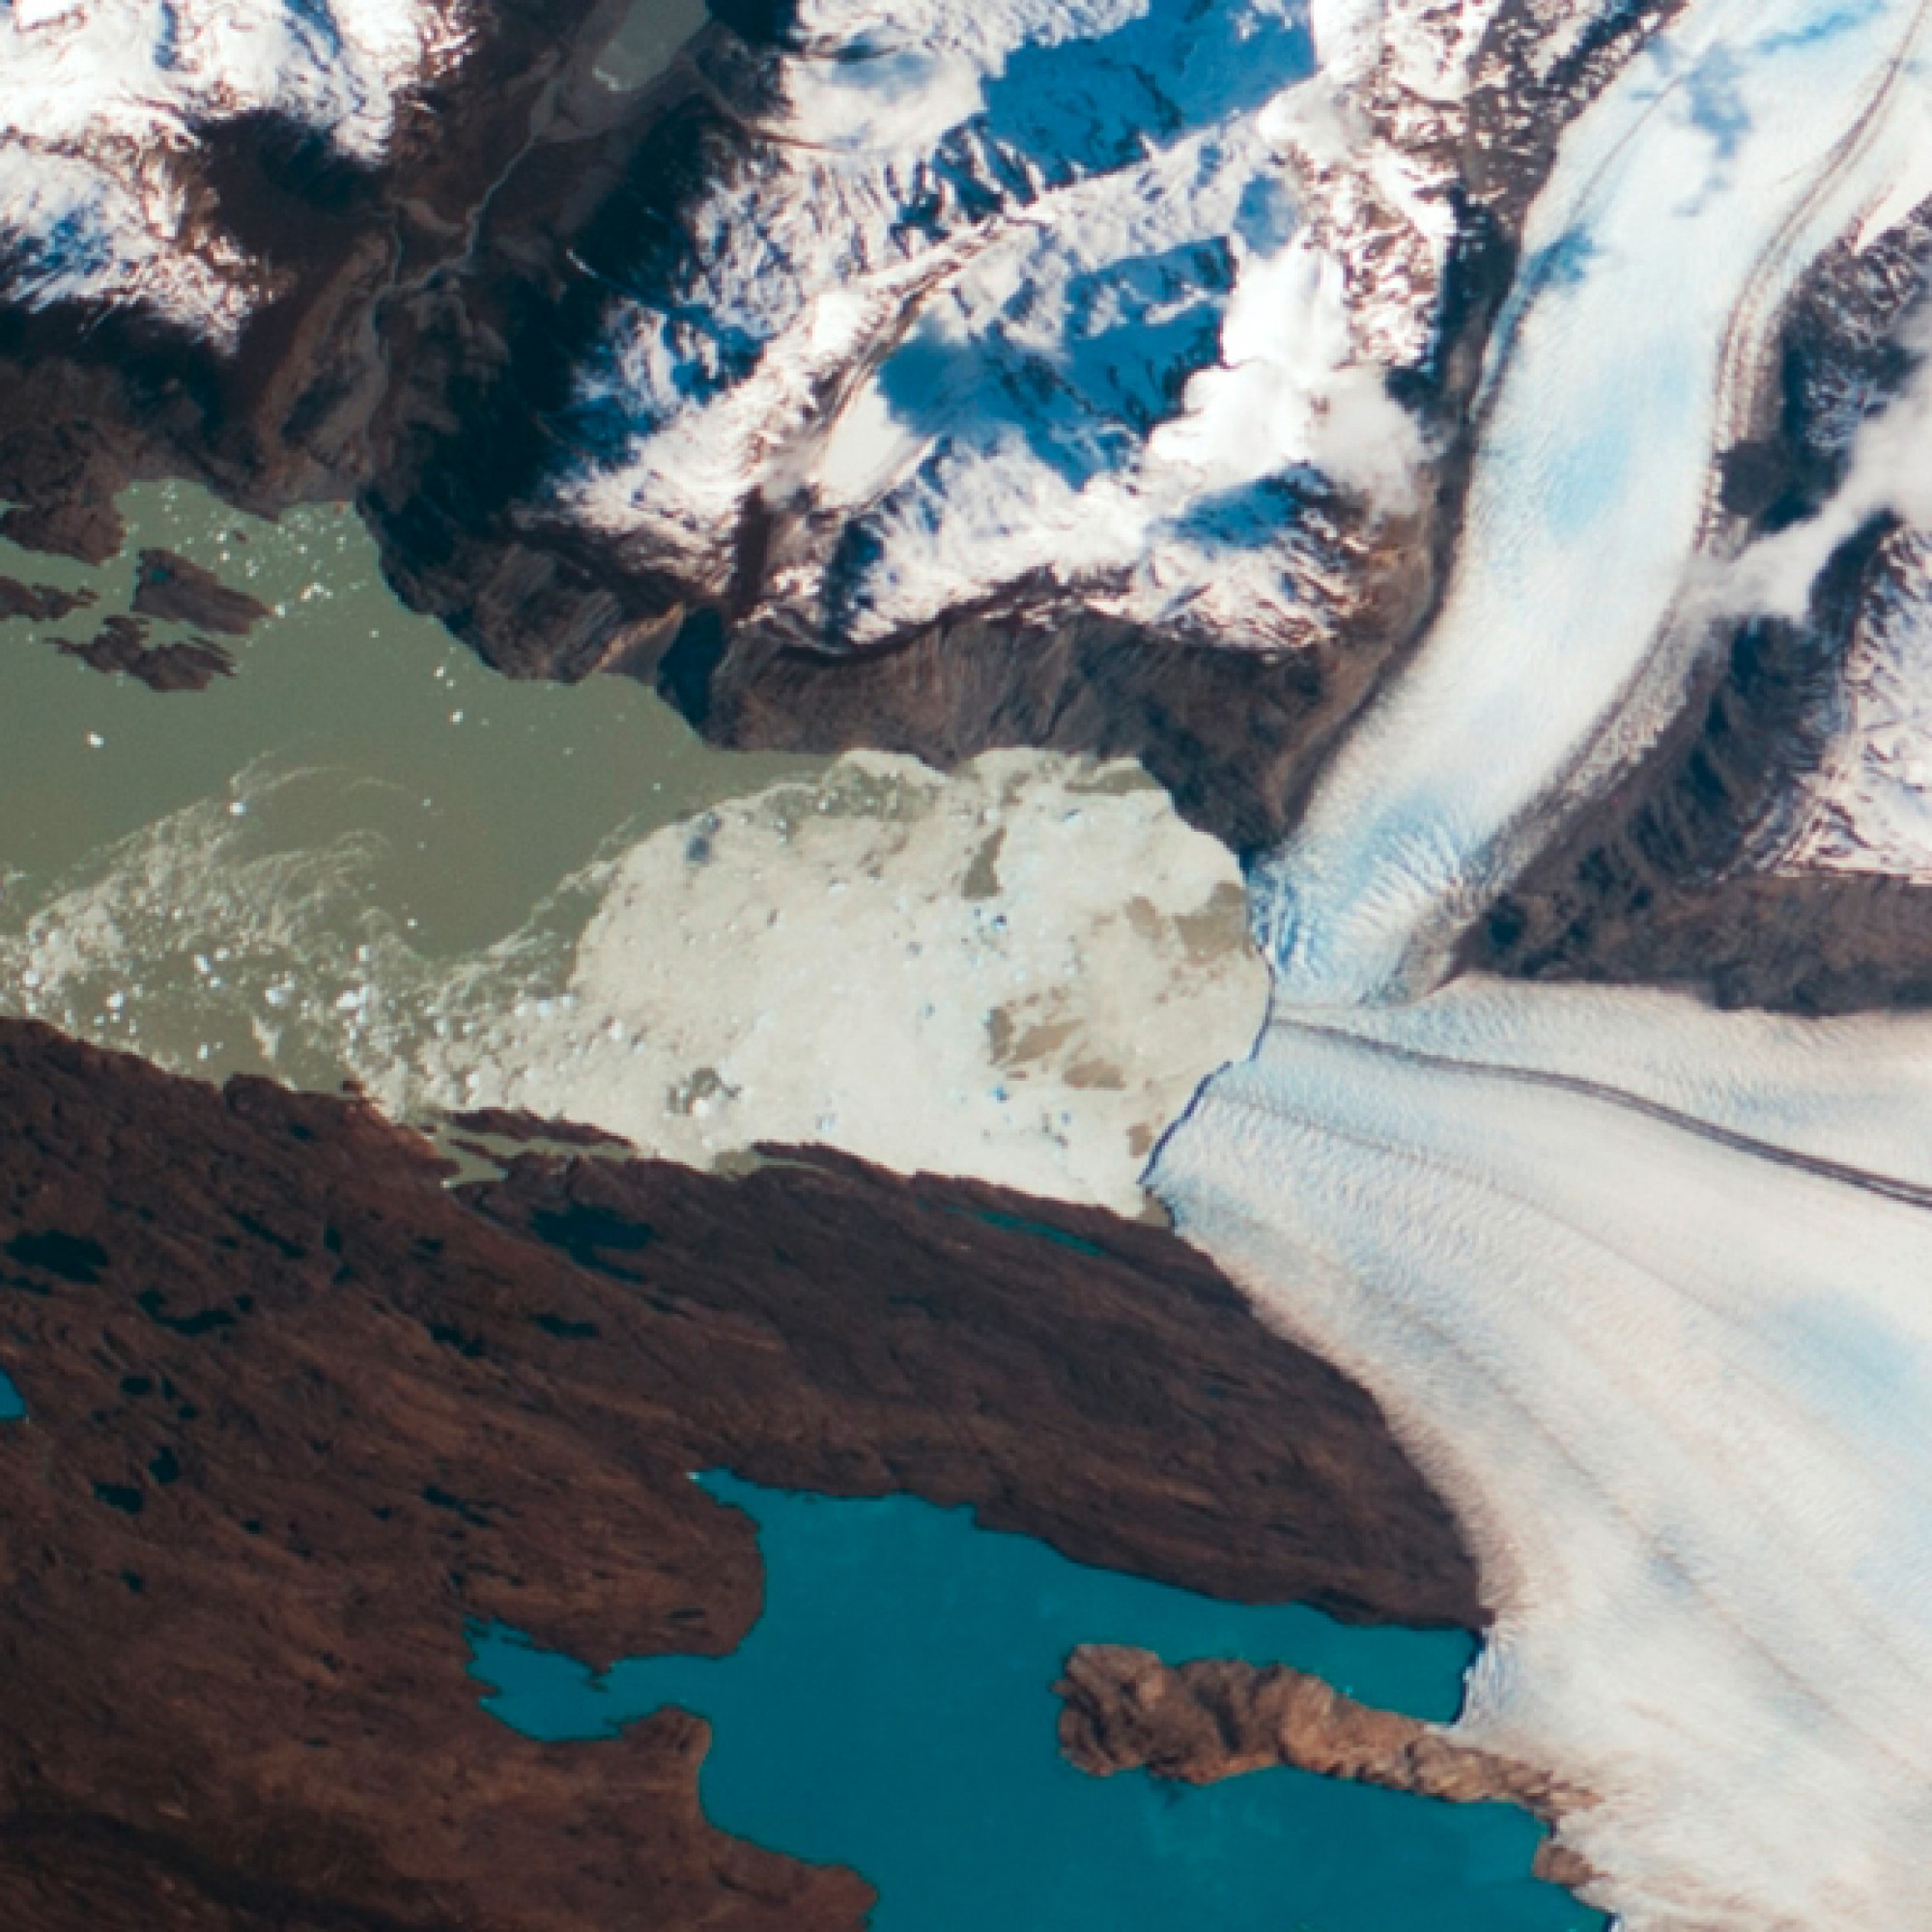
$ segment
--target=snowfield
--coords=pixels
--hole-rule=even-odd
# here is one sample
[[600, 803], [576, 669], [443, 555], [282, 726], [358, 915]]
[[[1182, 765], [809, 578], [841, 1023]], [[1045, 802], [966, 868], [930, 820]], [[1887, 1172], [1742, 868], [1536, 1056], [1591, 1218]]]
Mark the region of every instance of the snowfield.
[[465, 32], [455, 0], [16, 0], [0, 14], [0, 296], [34, 308], [61, 300], [91, 300], [144, 309], [219, 343], [228, 343], [264, 289], [261, 268], [199, 212], [191, 164], [205, 129], [253, 115], [272, 115], [320, 139], [345, 160], [374, 164], [385, 152], [404, 95], [461, 52]]
[[[1445, 266], [1457, 237], [1453, 172], [1438, 157], [1378, 133], [1361, 91], [1378, 87], [1436, 118], [1458, 112], [1490, 6], [1303, 4], [1303, 0], [1122, 0], [1079, 6], [926, 4], [882, 24], [875, 9], [828, 2], [807, 9], [794, 50], [757, 53], [707, 43], [696, 57], [739, 122], [697, 203], [678, 213], [680, 248], [612, 271], [606, 344], [579, 397], [580, 462], [559, 476], [548, 513], [705, 596], [727, 591], [751, 507], [773, 530], [755, 623], [824, 651], [876, 647], [961, 608], [1007, 608], [1026, 621], [1093, 612], [1235, 648], [1295, 649], [1331, 634], [1363, 543], [1416, 515], [1428, 440], [1388, 388], [1391, 371], [1419, 367], [1435, 344]], [[1605, 10], [1566, 4], [1548, 11], [1560, 23]]]

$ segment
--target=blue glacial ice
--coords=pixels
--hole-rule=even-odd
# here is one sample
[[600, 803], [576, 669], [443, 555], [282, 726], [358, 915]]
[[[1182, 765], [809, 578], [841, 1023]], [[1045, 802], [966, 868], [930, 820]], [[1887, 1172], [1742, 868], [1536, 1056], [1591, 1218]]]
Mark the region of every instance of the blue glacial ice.
[[1932, 1918], [1932, 1021], [1895, 1013], [1829, 1021], [1718, 1011], [1666, 993], [1443, 980], [1454, 941], [1523, 862], [1649, 746], [1670, 720], [1737, 557], [1712, 486], [1712, 456], [1747, 423], [1781, 298], [1824, 245], [1879, 230], [1927, 170], [1927, 16], [1922, 0], [1695, 0], [1566, 136], [1492, 358], [1462, 553], [1440, 615], [1413, 662], [1335, 757], [1296, 835], [1257, 872], [1257, 919], [1277, 959], [1272, 1017], [1252, 1058], [1210, 1081], [1156, 1156], [1151, 1180], [1184, 1232], [1226, 1264], [1270, 1318], [1365, 1381], [1466, 1525], [1498, 1614], [1460, 1725], [1469, 1740], [1540, 1764], [1596, 1795], [1561, 1832], [1600, 1876], [1585, 1891], [1634, 1932], [1919, 1932]]
[[1412, 666], [1350, 738], [1293, 841], [1262, 867], [1256, 895], [1264, 935], [1279, 957], [1285, 997], [1345, 1003], [1421, 991], [1441, 975], [1452, 943], [1536, 848], [1655, 741], [1674, 713], [1712, 616], [1699, 573], [1729, 554], [1712, 487], [1712, 453], [1746, 433], [1780, 305], [1809, 263], [1923, 165], [1927, 43], [1916, 5], [1705, 0], [1639, 53], [1614, 88], [1574, 127], [1531, 216], [1519, 286], [1499, 327], [1459, 556], [1440, 614]]
[[[1907, 1932], [1932, 1919], [1932, 1028], [1918, 1020], [1790, 1024], [1699, 1010], [1662, 995], [1463, 983], [1407, 1009], [1278, 1012], [1253, 1060], [1213, 1080], [1159, 1158], [1154, 1182], [1188, 1237], [1206, 1246], [1283, 1326], [1366, 1382], [1461, 1517], [1499, 1613], [1459, 1726], [1468, 1740], [1544, 1766], [1598, 1795], [1561, 1833], [1604, 1878], [1588, 1894], [1635, 1932], [1753, 1932], [1762, 1926]], [[1888, 1061], [1889, 1117], [1861, 1134], [1857, 1078]]]

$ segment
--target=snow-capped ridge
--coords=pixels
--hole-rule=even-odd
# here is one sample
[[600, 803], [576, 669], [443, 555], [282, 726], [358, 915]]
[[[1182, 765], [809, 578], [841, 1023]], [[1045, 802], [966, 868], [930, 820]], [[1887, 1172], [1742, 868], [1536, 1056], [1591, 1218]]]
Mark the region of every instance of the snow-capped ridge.
[[265, 271], [209, 220], [195, 164], [201, 129], [250, 116], [275, 116], [317, 136], [347, 161], [373, 166], [385, 154], [402, 101], [414, 86], [454, 64], [467, 41], [462, 0], [334, 0], [323, 6], [277, 0], [22, 0], [0, 22], [0, 296], [32, 308], [66, 299], [137, 307], [226, 346], [269, 285]]

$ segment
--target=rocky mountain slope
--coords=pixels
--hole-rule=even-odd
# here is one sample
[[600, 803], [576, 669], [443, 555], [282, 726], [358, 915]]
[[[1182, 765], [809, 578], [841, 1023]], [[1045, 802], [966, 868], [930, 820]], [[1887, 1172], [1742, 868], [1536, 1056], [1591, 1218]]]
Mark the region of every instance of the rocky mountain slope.
[[749, 1523], [684, 1479], [707, 1465], [843, 1495], [909, 1492], [1048, 1540], [1070, 1555], [1243, 1599], [1306, 1599], [1348, 1617], [1476, 1624], [1483, 1614], [1458, 1536], [1358, 1389], [1263, 1328], [1210, 1265], [1164, 1232], [970, 1183], [900, 1179], [837, 1156], [781, 1157], [736, 1181], [666, 1165], [526, 1151], [497, 1180], [446, 1191], [447, 1162], [362, 1104], [239, 1081], [219, 1092], [16, 1023], [0, 1023], [0, 1355], [29, 1412], [0, 1425], [0, 1663], [11, 1690], [0, 1745], [0, 1905], [21, 1932], [502, 1927], [508, 1932], [605, 1932], [612, 1925], [857, 1929], [870, 1898], [863, 1880], [730, 1841], [705, 1825], [696, 1795], [705, 1726], [669, 1712], [599, 1746], [539, 1747], [494, 1722], [467, 1673], [469, 1623], [497, 1617], [584, 1658], [732, 1647], [759, 1609], [759, 1567]]

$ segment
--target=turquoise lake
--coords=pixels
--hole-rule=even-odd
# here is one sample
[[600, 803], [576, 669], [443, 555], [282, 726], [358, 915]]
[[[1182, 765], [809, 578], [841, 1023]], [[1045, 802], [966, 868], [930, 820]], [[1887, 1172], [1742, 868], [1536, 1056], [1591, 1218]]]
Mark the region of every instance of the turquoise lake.
[[943, 1511], [906, 1497], [859, 1502], [762, 1490], [727, 1475], [707, 1475], [703, 1486], [757, 1521], [767, 1575], [764, 1615], [728, 1659], [664, 1657], [622, 1662], [603, 1677], [499, 1626], [474, 1633], [473, 1674], [491, 1688], [484, 1706], [517, 1730], [543, 1740], [598, 1739], [668, 1703], [706, 1717], [716, 1732], [700, 1784], [707, 1813], [722, 1829], [810, 1861], [851, 1864], [879, 1889], [872, 1932], [1594, 1932], [1608, 1920], [1528, 1874], [1541, 1829], [1509, 1806], [1452, 1806], [1282, 1769], [1194, 1791], [1136, 1775], [1098, 1781], [1074, 1771], [1058, 1755], [1052, 1685], [1065, 1653], [1083, 1640], [1142, 1644], [1168, 1657], [1236, 1656], [1317, 1670], [1352, 1695], [1428, 1718], [1452, 1717], [1472, 1645], [1459, 1634], [1350, 1630], [1305, 1608], [1246, 1608], [1070, 1562], [1030, 1539], [980, 1530], [967, 1511]]
[[16, 1385], [4, 1371], [0, 1369], [0, 1422], [23, 1420], [28, 1412], [26, 1404]]

